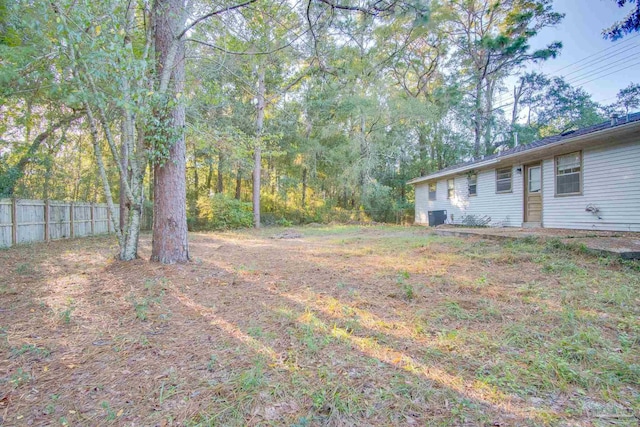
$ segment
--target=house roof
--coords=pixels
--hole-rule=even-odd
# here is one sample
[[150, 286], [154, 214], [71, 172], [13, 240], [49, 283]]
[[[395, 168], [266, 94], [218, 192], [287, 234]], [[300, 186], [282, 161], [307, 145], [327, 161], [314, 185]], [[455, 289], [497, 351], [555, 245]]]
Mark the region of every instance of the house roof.
[[562, 142], [572, 140], [602, 131], [633, 123], [640, 125], [640, 112], [621, 116], [614, 125], [611, 120], [601, 123], [541, 139], [525, 145], [520, 145], [507, 150], [478, 159], [460, 163], [442, 169], [429, 175], [415, 178], [409, 181], [408, 184], [413, 184], [426, 181], [433, 179], [456, 174], [458, 172], [467, 171], [473, 168], [478, 168], [497, 163], [504, 158], [509, 157], [513, 157], [542, 147], [549, 146]]

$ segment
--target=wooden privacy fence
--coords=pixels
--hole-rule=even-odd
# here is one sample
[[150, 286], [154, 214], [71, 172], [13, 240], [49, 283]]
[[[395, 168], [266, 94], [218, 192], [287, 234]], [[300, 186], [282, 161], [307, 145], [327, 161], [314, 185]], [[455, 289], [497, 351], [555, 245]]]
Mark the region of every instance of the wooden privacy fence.
[[[16, 244], [88, 236], [114, 232], [110, 214], [106, 204], [100, 204], [81, 202], [72, 202], [17, 199], [0, 199], [0, 247], [8, 247]], [[115, 205], [116, 215], [115, 222], [119, 224], [119, 205]]]

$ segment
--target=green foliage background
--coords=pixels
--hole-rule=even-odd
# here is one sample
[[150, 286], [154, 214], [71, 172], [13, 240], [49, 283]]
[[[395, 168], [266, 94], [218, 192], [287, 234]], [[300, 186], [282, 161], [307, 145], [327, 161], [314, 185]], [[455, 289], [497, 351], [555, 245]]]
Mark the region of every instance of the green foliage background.
[[[144, 178], [144, 198], [149, 202], [153, 193], [152, 165], [164, 163], [175, 135], [186, 134], [187, 200], [190, 227], [216, 229], [249, 226], [254, 149], [262, 149], [262, 213], [265, 224], [346, 221], [410, 222], [414, 192], [407, 180], [477, 156], [512, 147], [516, 131], [522, 143], [602, 121], [613, 111], [627, 114], [640, 106], [638, 84], [628, 85], [613, 105], [598, 105], [585, 90], [561, 78], [522, 72], [527, 64], [553, 59], [561, 49], [561, 40], [534, 51], [528, 43], [538, 32], [563, 20], [549, 0], [502, 0], [495, 2], [448, 0], [440, 2], [402, 3], [381, 11], [363, 2], [366, 13], [340, 10], [327, 14], [326, 4], [312, 1], [304, 12], [286, 3], [260, 0], [250, 8], [235, 10], [201, 22], [187, 34], [186, 91], [178, 94], [159, 94], [153, 84], [154, 54], [146, 56], [150, 13], [138, 3], [127, 19], [128, 2], [117, 0], [107, 3], [0, 1], [0, 192], [18, 197], [105, 201], [105, 193], [100, 181], [86, 117], [55, 129], [39, 146], [33, 142], [55, 123], [83, 109], [84, 101], [107, 112], [99, 134], [109, 185], [117, 194], [120, 174], [114, 161], [118, 153], [106, 145], [107, 130], [120, 142], [124, 111], [136, 117], [136, 134], [141, 136], [137, 160], [149, 169]], [[261, 69], [265, 72], [266, 102], [263, 129], [256, 130], [257, 77]], [[186, 105], [186, 129], [176, 129], [160, 112], [179, 103]], [[519, 76], [517, 105], [499, 104], [510, 76]], [[195, 2], [190, 18], [210, 9], [208, 2]], [[74, 62], [68, 52], [71, 46], [78, 55]], [[124, 82], [130, 90], [126, 97], [123, 93]]]

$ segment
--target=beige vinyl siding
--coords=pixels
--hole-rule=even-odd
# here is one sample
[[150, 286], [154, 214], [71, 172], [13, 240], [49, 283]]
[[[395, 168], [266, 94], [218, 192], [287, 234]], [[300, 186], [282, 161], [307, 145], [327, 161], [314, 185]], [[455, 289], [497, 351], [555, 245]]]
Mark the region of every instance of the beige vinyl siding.
[[[583, 150], [582, 195], [556, 197], [555, 190], [554, 159], [548, 159], [543, 162], [543, 226], [550, 228], [562, 228], [625, 231], [640, 231], [640, 140], [633, 143]], [[601, 220], [584, 209], [591, 203], [600, 210]]]
[[449, 222], [453, 213], [455, 224], [462, 224], [462, 217], [466, 215], [487, 216], [491, 217], [491, 224], [516, 227], [520, 227], [522, 223], [522, 207], [523, 187], [522, 174], [517, 173], [515, 165], [512, 170], [513, 182], [513, 193], [496, 194], [496, 177], [495, 168], [478, 172], [477, 177], [477, 196], [468, 197], [468, 187], [467, 174], [454, 177], [455, 193], [453, 198], [447, 199], [447, 177], [437, 181], [437, 197], [435, 201], [428, 201], [428, 182], [422, 183], [416, 185], [415, 191], [416, 223], [428, 224], [428, 211], [437, 210], [446, 210]]

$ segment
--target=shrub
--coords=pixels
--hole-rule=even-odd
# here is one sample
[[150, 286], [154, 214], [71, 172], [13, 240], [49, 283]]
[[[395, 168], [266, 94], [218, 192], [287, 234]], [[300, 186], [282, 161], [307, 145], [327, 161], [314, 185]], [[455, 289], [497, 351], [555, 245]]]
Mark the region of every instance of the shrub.
[[240, 201], [221, 194], [216, 194], [209, 197], [203, 197], [199, 198], [197, 204], [199, 213], [197, 223], [197, 228], [213, 230], [228, 229], [234, 229], [251, 227], [253, 219], [251, 203]]
[[394, 198], [391, 188], [377, 183], [366, 185], [364, 189], [362, 197], [362, 204], [366, 213], [376, 222], [382, 222], [393, 223], [398, 221], [403, 222], [409, 219], [410, 222], [413, 212], [413, 204]]

